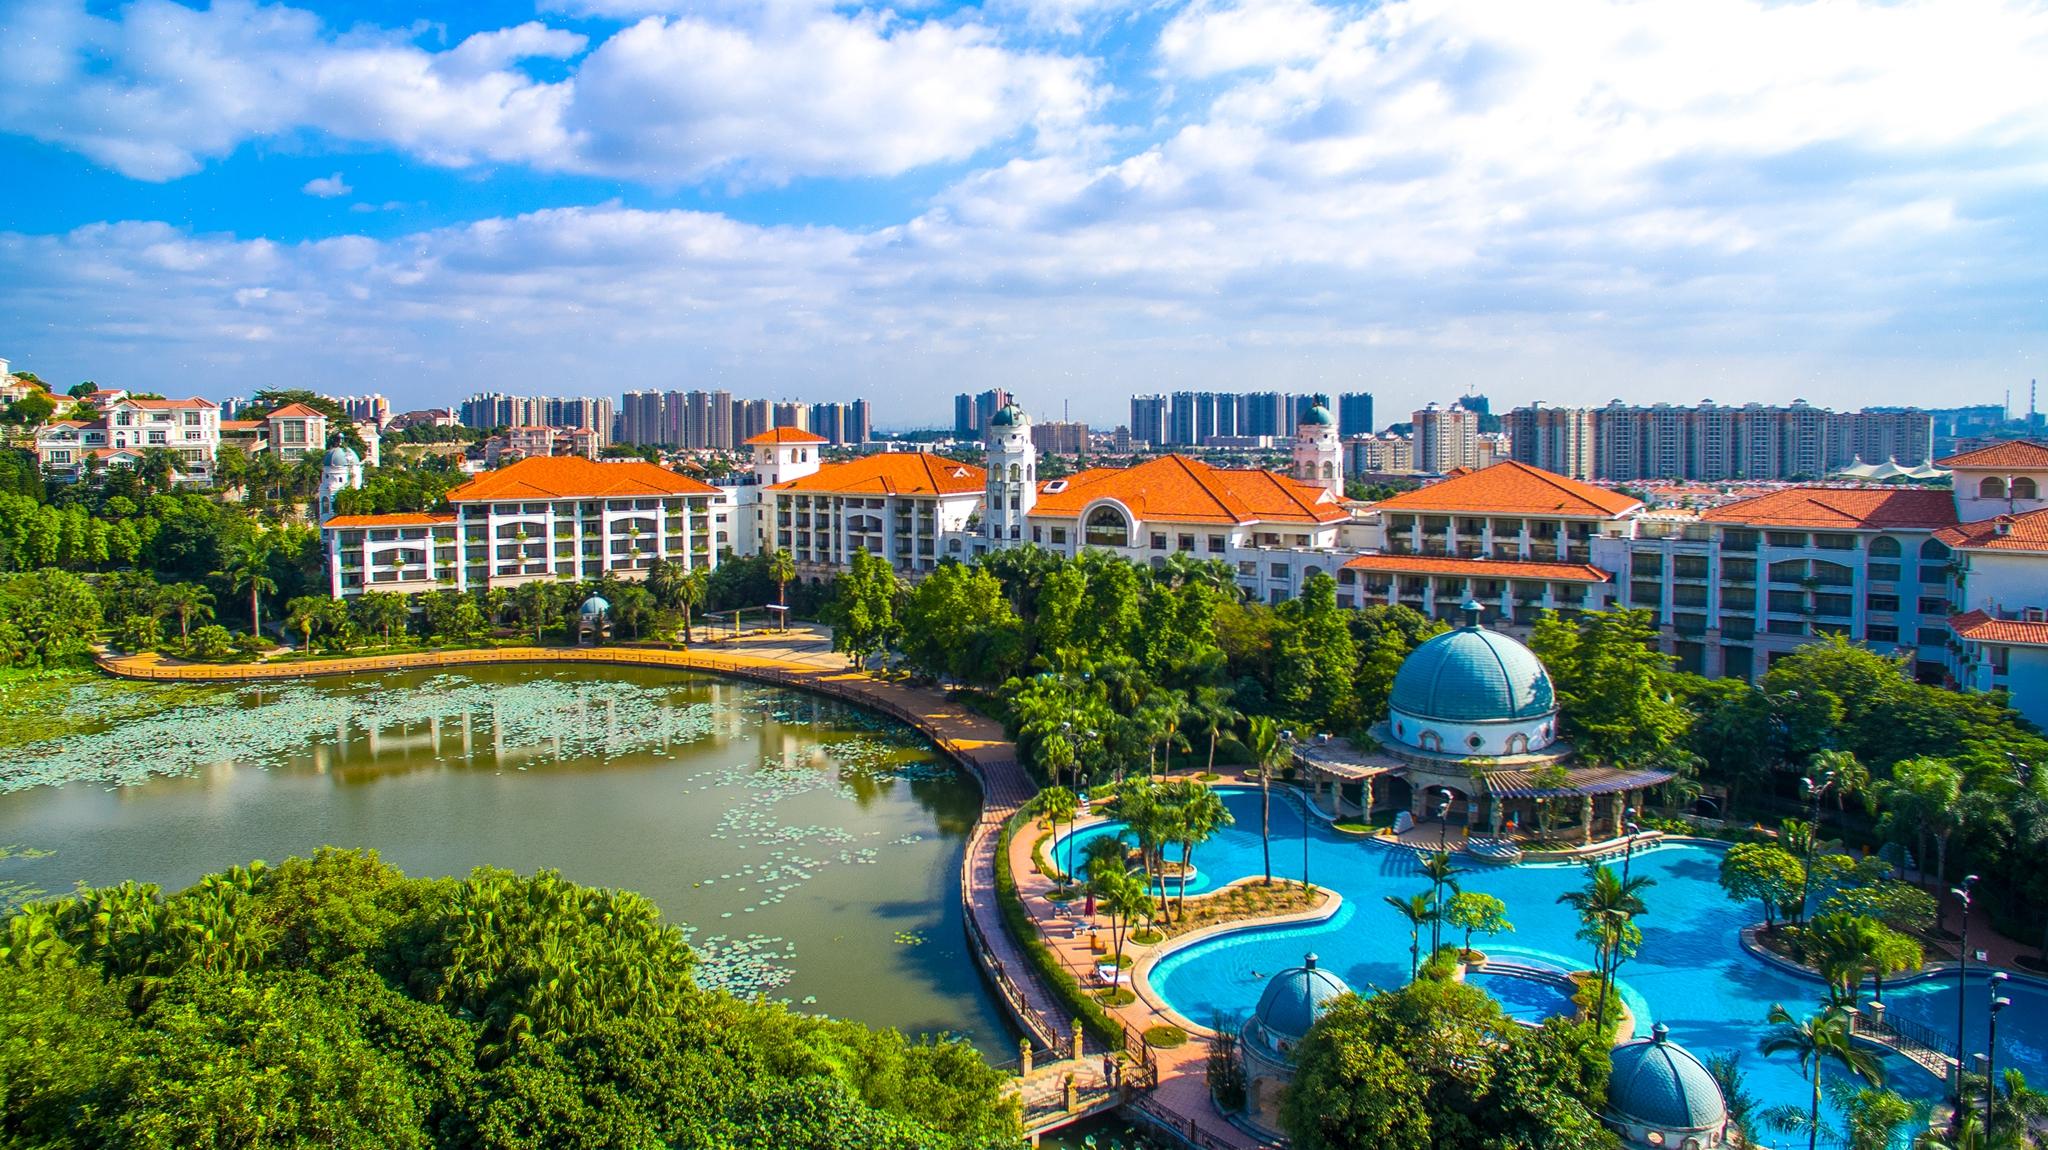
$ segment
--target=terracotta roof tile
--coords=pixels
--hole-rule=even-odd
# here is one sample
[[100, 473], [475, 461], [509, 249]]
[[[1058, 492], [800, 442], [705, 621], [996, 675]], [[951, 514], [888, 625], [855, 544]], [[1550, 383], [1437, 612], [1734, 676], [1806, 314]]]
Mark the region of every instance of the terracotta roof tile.
[[1949, 624], [1958, 637], [1971, 641], [2026, 645], [2048, 646], [2048, 622], [1996, 619], [1982, 609], [1949, 618]]
[[265, 422], [261, 420], [244, 420], [224, 419], [220, 421], [219, 426], [222, 431], [251, 431], [259, 429], [265, 426]]
[[2029, 469], [2048, 468], [2048, 444], [2026, 440], [2014, 440], [1985, 446], [1936, 461], [1936, 466], [1947, 469], [1966, 468], [2002, 468]]
[[1454, 513], [1531, 515], [1555, 515], [1608, 518], [1620, 516], [1642, 506], [1636, 498], [1514, 461], [1504, 461], [1479, 470], [1457, 474], [1414, 491], [1404, 492], [1379, 503], [1377, 508], [1420, 513]]
[[131, 398], [120, 401], [127, 405], [148, 410], [202, 410], [215, 408], [219, 405], [207, 400], [195, 397], [181, 400], [163, 399], [145, 399]]
[[715, 495], [718, 489], [644, 461], [599, 463], [578, 455], [525, 458], [502, 469], [481, 474], [448, 494], [449, 502], [482, 502], [500, 500], [615, 497], [639, 497], [682, 494]]
[[1089, 503], [1106, 498], [1122, 503], [1141, 521], [1246, 524], [1266, 522], [1312, 524], [1332, 523], [1350, 518], [1347, 509], [1323, 488], [1265, 470], [1220, 468], [1181, 455], [1169, 454], [1126, 468], [1092, 468], [1058, 480], [1041, 482], [1033, 517], [1076, 518]]
[[303, 403], [291, 403], [273, 410], [267, 415], [265, 419], [287, 418], [326, 417], [324, 412]]
[[783, 444], [821, 444], [830, 442], [827, 438], [798, 428], [783, 426], [778, 426], [768, 431], [745, 440], [743, 446]]
[[1606, 583], [1612, 576], [1603, 569], [1589, 564], [1405, 555], [1369, 554], [1350, 559], [1344, 566], [1351, 569], [1402, 574], [1433, 574], [1491, 578], [1537, 579], [1586, 583]]
[[982, 491], [987, 477], [982, 468], [925, 452], [889, 452], [871, 455], [841, 463], [823, 465], [814, 474], [774, 485], [770, 490], [858, 494], [949, 495]]
[[402, 512], [356, 515], [338, 515], [330, 518], [321, 526], [329, 528], [360, 528], [402, 526], [420, 526], [456, 522], [457, 516], [452, 512]]
[[1700, 518], [1712, 522], [1818, 529], [1865, 530], [1902, 529], [1935, 529], [1955, 524], [1957, 517], [1950, 491], [1910, 488], [1855, 488], [1791, 487], [1727, 504], [1707, 511]]
[[2030, 551], [2048, 551], [2048, 508], [2016, 515], [2004, 515], [1950, 527], [1936, 532], [1935, 537], [1948, 546], [1957, 549]]

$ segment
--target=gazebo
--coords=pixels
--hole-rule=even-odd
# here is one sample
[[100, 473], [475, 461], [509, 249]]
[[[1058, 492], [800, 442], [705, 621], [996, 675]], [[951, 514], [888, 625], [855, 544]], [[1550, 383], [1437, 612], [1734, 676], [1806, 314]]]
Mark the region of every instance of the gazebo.
[[1411, 652], [1394, 679], [1387, 718], [1371, 730], [1377, 746], [1362, 746], [1349, 740], [1320, 739], [1297, 748], [1295, 758], [1320, 806], [1329, 788], [1328, 812], [1341, 817], [1351, 805], [1368, 817], [1379, 811], [1406, 811], [1415, 823], [1433, 819], [1497, 837], [1545, 836], [1562, 826], [1574, 826], [1585, 843], [1622, 833], [1625, 809], [1640, 804], [1642, 793], [1671, 780], [1672, 772], [1572, 765], [1573, 746], [1559, 737], [1559, 714], [1550, 677], [1535, 653], [1509, 635], [1484, 628], [1478, 603], [1467, 602], [1465, 625], [1431, 638]]

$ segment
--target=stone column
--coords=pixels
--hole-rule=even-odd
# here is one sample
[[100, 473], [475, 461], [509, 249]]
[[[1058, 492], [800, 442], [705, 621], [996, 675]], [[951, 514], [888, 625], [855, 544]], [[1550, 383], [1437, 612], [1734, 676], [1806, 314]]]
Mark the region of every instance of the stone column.
[[1589, 795], [1581, 796], [1582, 802], [1582, 820], [1583, 840], [1587, 845], [1593, 842], [1593, 798]]
[[1071, 1114], [1079, 1111], [1079, 1098], [1074, 1074], [1070, 1072], [1065, 1075], [1063, 1086], [1065, 1110]]
[[1029, 1039], [1023, 1039], [1019, 1041], [1020, 1051], [1020, 1077], [1028, 1078], [1033, 1071], [1033, 1049]]
[[1071, 1057], [1078, 1062], [1084, 1055], [1084, 1033], [1079, 1019], [1072, 1019], [1072, 1050]]

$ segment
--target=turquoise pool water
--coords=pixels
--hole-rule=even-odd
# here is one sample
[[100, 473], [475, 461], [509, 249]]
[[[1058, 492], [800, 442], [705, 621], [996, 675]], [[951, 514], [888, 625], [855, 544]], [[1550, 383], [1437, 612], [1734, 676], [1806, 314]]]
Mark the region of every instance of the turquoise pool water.
[[[1782, 970], [1742, 951], [1736, 934], [1755, 912], [1726, 898], [1717, 883], [1720, 848], [1702, 844], [1670, 844], [1637, 851], [1631, 872], [1651, 877], [1641, 954], [1621, 969], [1621, 990], [1643, 1035], [1655, 1021], [1669, 1025], [1672, 1037], [1703, 1058], [1722, 1051], [1739, 1054], [1747, 1088], [1763, 1106], [1804, 1103], [1808, 1095], [1794, 1061], [1763, 1058], [1756, 1050], [1772, 1003], [1783, 1003], [1796, 1013], [1813, 1009], [1825, 993], [1818, 980]], [[1426, 890], [1415, 854], [1337, 832], [1316, 821], [1305, 829], [1310, 881], [1336, 889], [1345, 900], [1335, 917], [1323, 923], [1246, 929], [1213, 938], [1166, 956], [1150, 973], [1151, 984], [1174, 1010], [1200, 1025], [1240, 1019], [1254, 1006], [1267, 978], [1315, 951], [1320, 963], [1363, 993], [1404, 985], [1409, 974], [1409, 936], [1405, 924], [1381, 898]], [[1589, 948], [1574, 939], [1577, 920], [1557, 896], [1583, 883], [1582, 865], [1531, 863], [1503, 869], [1472, 864], [1461, 882], [1504, 899], [1516, 931], [1474, 943], [1492, 957], [1571, 970], [1589, 965]], [[1197, 850], [1191, 894], [1262, 872], [1257, 790], [1225, 787], [1221, 792], [1237, 823]], [[2000, 1019], [1998, 1064], [2022, 1068], [2034, 1082], [2048, 1082], [2048, 987], [2016, 977], [2006, 990], [2014, 1005]], [[1884, 996], [1895, 1015], [1951, 1031], [1956, 1017], [1953, 976], [1888, 987]], [[1276, 794], [1272, 804], [1272, 873], [1291, 880], [1302, 877], [1304, 820], [1297, 802]], [[1941, 1085], [1906, 1059], [1888, 1059], [1892, 1087], [1911, 1097], [1933, 1098]], [[1983, 1049], [1987, 984], [1974, 973], [1968, 989], [1974, 1051]], [[1762, 1144], [1805, 1145], [1804, 1137], [1763, 1135]], [[1074, 836], [1080, 843], [1119, 828], [1097, 825]]]

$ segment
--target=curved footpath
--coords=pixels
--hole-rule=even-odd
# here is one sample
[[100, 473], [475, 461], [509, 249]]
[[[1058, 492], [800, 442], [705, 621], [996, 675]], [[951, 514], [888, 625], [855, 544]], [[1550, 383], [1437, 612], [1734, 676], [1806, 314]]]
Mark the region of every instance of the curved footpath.
[[[979, 780], [983, 793], [982, 812], [966, 842], [961, 875], [963, 917], [985, 974], [996, 985], [1012, 1015], [1040, 1049], [1070, 1050], [1071, 1023], [1005, 924], [996, 893], [996, 853], [1003, 826], [1036, 791], [999, 723], [950, 701], [942, 692], [883, 680], [851, 667], [845, 657], [831, 651], [828, 636], [814, 630], [756, 634], [689, 649], [629, 646], [466, 649], [272, 663], [232, 664], [189, 663], [152, 654], [99, 657], [97, 666], [110, 675], [135, 680], [191, 682], [235, 682], [511, 664], [601, 664], [709, 672], [815, 692], [883, 712], [914, 727]], [[1159, 1091], [1139, 1104], [1200, 1146], [1236, 1148], [1258, 1144], [1222, 1118], [1208, 1102], [1202, 1061], [1193, 1043], [1179, 1051], [1161, 1051]], [[1015, 869], [1022, 888], [1047, 883], [1029, 864], [1030, 834], [1019, 834], [1015, 842], [1024, 844], [1022, 864]]]

